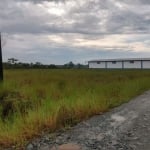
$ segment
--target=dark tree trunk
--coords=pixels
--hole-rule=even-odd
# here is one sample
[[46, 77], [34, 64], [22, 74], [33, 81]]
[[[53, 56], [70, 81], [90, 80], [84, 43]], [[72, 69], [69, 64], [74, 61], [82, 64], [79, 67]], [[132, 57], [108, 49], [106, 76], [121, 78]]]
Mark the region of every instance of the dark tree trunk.
[[2, 55], [2, 43], [1, 32], [0, 35], [0, 82], [3, 81], [3, 68]]

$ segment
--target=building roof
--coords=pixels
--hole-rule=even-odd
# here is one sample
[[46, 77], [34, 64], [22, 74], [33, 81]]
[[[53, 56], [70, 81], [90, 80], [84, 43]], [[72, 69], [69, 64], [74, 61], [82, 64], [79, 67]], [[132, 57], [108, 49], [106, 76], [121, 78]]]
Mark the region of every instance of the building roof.
[[120, 58], [116, 59], [103, 59], [91, 60], [87, 62], [106, 62], [119, 61], [139, 61], [143, 60], [150, 61], [150, 58]]

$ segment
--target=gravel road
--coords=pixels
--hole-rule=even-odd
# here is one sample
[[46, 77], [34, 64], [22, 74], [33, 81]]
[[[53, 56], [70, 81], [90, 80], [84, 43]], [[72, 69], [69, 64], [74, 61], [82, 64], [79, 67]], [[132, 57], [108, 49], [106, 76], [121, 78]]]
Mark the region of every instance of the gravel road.
[[[57, 149], [64, 150], [68, 148], [68, 150], [125, 150], [150, 150], [150, 90], [142, 95], [135, 98], [128, 103], [122, 105], [104, 114], [95, 116], [90, 119], [79, 124], [66, 131], [62, 131], [58, 132], [54, 135], [55, 134], [49, 134], [45, 135], [41, 138], [35, 140], [31, 143], [27, 145], [26, 150], [55, 150]], [[72, 148], [71, 146], [72, 143]]]

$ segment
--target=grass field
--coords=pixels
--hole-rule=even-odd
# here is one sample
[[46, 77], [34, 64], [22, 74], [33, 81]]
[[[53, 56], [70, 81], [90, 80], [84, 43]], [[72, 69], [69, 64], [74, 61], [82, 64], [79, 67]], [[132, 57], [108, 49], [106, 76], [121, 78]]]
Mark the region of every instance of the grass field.
[[0, 85], [0, 128], [0, 146], [9, 146], [13, 144], [20, 146], [24, 144], [28, 140], [35, 136], [37, 136], [43, 131], [49, 130], [52, 132], [59, 128], [65, 127], [76, 123], [93, 115], [103, 112], [107, 111], [111, 108], [119, 105], [125, 102], [147, 90], [150, 89], [150, 70], [88, 70], [73, 70], [68, 70], [5, 70], [4, 74], [5, 80], [3, 84], [4, 85]]

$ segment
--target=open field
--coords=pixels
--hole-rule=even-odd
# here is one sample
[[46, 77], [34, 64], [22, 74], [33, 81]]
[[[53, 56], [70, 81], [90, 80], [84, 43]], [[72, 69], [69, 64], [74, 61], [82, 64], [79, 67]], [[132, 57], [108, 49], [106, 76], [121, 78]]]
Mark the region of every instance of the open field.
[[1, 103], [0, 108], [0, 113], [1, 117], [0, 122], [0, 145], [7, 146], [14, 144], [18, 145], [22, 145], [28, 140], [35, 136], [38, 136], [42, 131], [46, 131], [48, 129], [52, 132], [59, 128], [74, 124], [93, 115], [103, 112], [107, 111], [111, 108], [119, 105], [142, 93], [144, 91], [150, 89], [150, 70], [88, 70], [73, 70], [6, 70], [4, 75], [5, 79], [4, 84], [0, 86], [0, 99]]

